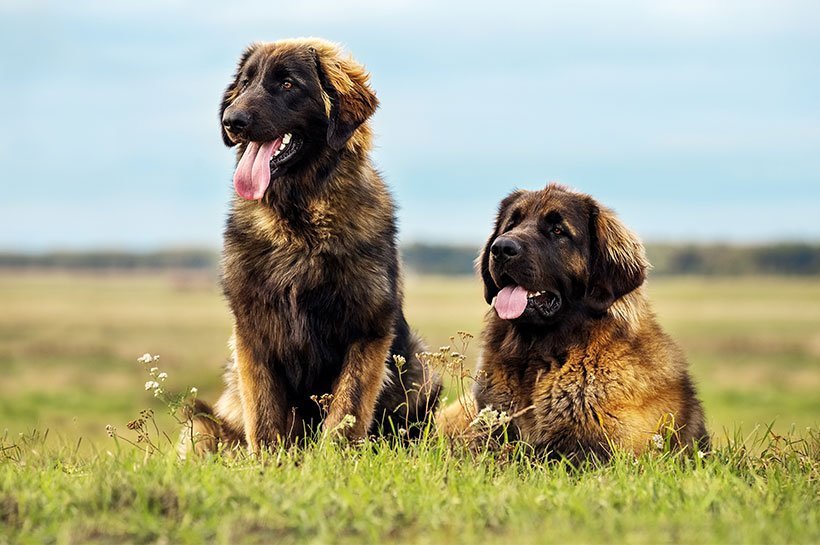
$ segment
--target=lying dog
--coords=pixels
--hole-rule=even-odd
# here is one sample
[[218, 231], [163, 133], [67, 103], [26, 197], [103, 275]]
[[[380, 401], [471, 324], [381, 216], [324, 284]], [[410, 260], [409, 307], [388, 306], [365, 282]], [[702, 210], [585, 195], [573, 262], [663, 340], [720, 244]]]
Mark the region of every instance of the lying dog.
[[469, 423], [476, 411], [488, 406], [512, 416], [508, 433], [532, 445], [538, 451], [556, 456], [608, 458], [615, 447], [639, 454], [668, 435], [675, 447], [709, 448], [703, 411], [690, 378], [683, 353], [659, 326], [642, 289], [648, 266], [641, 242], [608, 210], [589, 197], [552, 184], [541, 191], [515, 191], [501, 202], [494, 231], [478, 260], [486, 301], [494, 306], [487, 316], [481, 359], [474, 390], [475, 407], [453, 404], [439, 415], [438, 422], [447, 435], [456, 436], [469, 433]]

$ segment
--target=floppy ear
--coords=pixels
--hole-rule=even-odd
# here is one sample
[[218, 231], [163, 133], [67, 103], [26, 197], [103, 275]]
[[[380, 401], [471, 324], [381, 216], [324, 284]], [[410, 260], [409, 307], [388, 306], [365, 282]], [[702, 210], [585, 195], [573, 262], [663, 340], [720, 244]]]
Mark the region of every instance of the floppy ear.
[[239, 82], [239, 78], [246, 62], [256, 49], [258, 44], [253, 43], [242, 54], [238, 63], [233, 79], [224, 92], [219, 111], [219, 122], [223, 141], [227, 147], [232, 147], [237, 144], [231, 140], [226, 132], [222, 123], [222, 118], [225, 110], [238, 97]]
[[637, 236], [633, 233], [619, 220], [611, 210], [592, 204], [590, 214], [589, 226], [591, 237], [591, 246], [590, 273], [586, 296], [589, 306], [594, 310], [605, 312], [616, 300], [637, 288], [644, 282], [649, 264], [646, 258], [643, 245]]
[[359, 126], [372, 116], [378, 105], [378, 99], [368, 84], [369, 75], [365, 68], [350, 57], [343, 58], [338, 50], [334, 48], [324, 48], [320, 51], [313, 47], [316, 58], [317, 69], [322, 90], [326, 94], [325, 103], [328, 113], [327, 143], [335, 150], [341, 150]]
[[489, 269], [490, 247], [498, 236], [501, 225], [511, 205], [526, 192], [520, 190], [516, 190], [501, 201], [497, 214], [495, 222], [494, 230], [478, 257], [476, 261], [476, 267], [482, 279], [484, 287], [484, 297], [487, 303], [490, 304], [499, 291], [490, 273]]

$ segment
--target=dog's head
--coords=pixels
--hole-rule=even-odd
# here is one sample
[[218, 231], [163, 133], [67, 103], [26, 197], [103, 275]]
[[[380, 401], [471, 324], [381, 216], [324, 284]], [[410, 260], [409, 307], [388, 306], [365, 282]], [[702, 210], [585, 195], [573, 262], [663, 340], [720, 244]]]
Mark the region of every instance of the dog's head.
[[485, 300], [493, 305], [499, 317], [517, 324], [544, 325], [556, 323], [571, 312], [605, 313], [613, 303], [642, 284], [648, 267], [643, 246], [638, 238], [619, 221], [611, 210], [601, 206], [589, 196], [573, 192], [553, 184], [540, 191], [516, 191], [503, 200], [499, 209], [494, 231], [479, 258], [478, 264], [484, 285]]
[[307, 160], [325, 151], [338, 152], [348, 146], [352, 148], [364, 145], [356, 139], [357, 131], [376, 110], [379, 101], [368, 85], [369, 75], [362, 66], [343, 54], [337, 45], [318, 39], [297, 39], [251, 45], [242, 55], [234, 79], [225, 91], [220, 110], [223, 140], [229, 147], [238, 144], [244, 147], [234, 178], [236, 190], [245, 199], [258, 199], [263, 196], [271, 180], [294, 169]]

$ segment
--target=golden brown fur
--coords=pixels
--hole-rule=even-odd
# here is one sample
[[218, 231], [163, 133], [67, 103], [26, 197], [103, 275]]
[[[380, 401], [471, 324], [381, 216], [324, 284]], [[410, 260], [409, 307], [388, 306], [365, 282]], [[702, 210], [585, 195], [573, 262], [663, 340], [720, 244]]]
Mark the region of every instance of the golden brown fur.
[[[438, 425], [446, 435], [466, 438], [477, 432], [470, 424], [478, 410], [487, 407], [513, 416], [509, 431], [542, 453], [566, 457], [589, 456], [606, 459], [616, 447], [638, 454], [658, 442], [656, 435], [669, 438], [674, 446], [708, 448], [703, 412], [692, 385], [683, 353], [657, 322], [642, 287], [648, 265], [641, 242], [612, 213], [589, 197], [552, 185], [541, 191], [515, 193], [502, 203], [495, 230], [479, 260], [488, 303], [507, 285], [521, 285], [530, 292], [545, 292], [551, 305], [537, 309], [539, 298], [527, 299], [527, 308], [519, 318], [502, 319], [496, 309], [489, 310], [482, 338], [483, 346], [474, 393], [475, 401], [451, 405], [438, 415]], [[504, 258], [499, 249], [510, 248], [511, 258]]]
[[[222, 284], [235, 320], [225, 391], [212, 412], [205, 403], [198, 406], [193, 432], [201, 437], [196, 450], [211, 451], [219, 444], [245, 443], [254, 452], [262, 446], [294, 441], [321, 428], [354, 439], [403, 427], [413, 434], [436, 405], [440, 384], [414, 355], [424, 349], [404, 320], [393, 201], [369, 157], [372, 138], [368, 120], [378, 105], [363, 67], [341, 52], [338, 46], [314, 38], [253, 45], [242, 57], [234, 82], [227, 88], [222, 106], [223, 120], [239, 111], [253, 122], [247, 127], [226, 122], [222, 135], [227, 144], [239, 143], [238, 158], [242, 157], [248, 141], [269, 141], [288, 131], [302, 146], [286, 167], [275, 167], [271, 158], [272, 180], [260, 202], [235, 196], [225, 234]], [[393, 355], [403, 356], [408, 362], [399, 381]], [[282, 77], [294, 82], [290, 87], [279, 87]], [[398, 387], [408, 383], [409, 393]], [[322, 407], [322, 396], [331, 401]]]

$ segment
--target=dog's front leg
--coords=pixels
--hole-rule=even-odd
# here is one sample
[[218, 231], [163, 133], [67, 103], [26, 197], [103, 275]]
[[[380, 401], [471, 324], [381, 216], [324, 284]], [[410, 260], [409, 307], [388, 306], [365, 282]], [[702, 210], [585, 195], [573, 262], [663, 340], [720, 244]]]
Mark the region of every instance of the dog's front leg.
[[286, 439], [287, 403], [281, 383], [267, 363], [256, 359], [248, 344], [244, 342], [240, 333], [236, 331], [234, 335], [234, 355], [238, 372], [240, 397], [243, 411], [244, 429], [248, 448], [255, 453], [261, 448], [273, 446]]
[[[392, 341], [392, 335], [384, 337], [354, 342], [349, 348], [339, 377], [333, 386], [329, 410], [323, 425], [324, 434], [338, 434], [349, 439], [357, 439], [365, 437], [373, 419], [378, 396], [383, 385], [386, 361]], [[353, 420], [348, 419], [352, 416]]]

